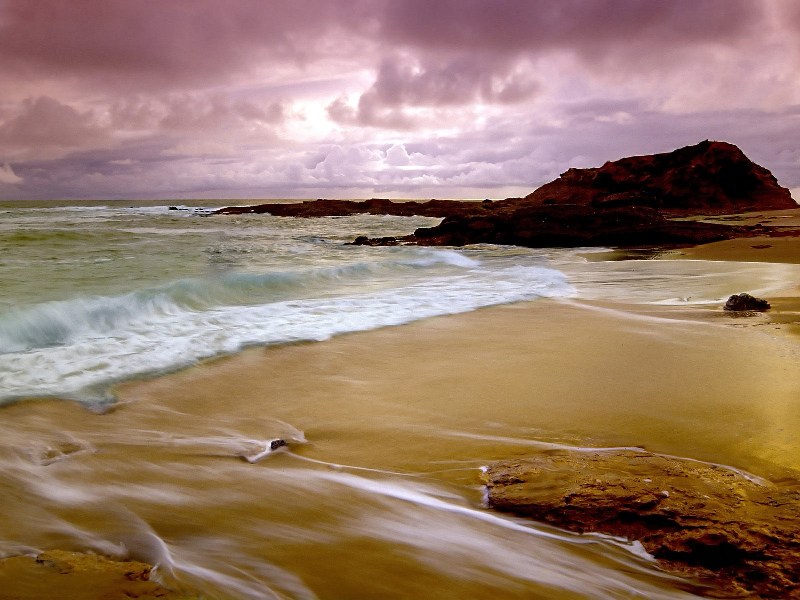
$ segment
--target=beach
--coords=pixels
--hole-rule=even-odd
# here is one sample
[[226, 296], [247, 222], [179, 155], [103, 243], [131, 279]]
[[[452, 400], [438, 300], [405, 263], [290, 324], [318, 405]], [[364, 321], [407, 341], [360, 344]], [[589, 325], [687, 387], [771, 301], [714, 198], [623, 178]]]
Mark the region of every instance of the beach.
[[735, 465], [770, 476], [770, 467], [800, 468], [799, 455], [792, 441], [800, 421], [792, 418], [799, 382], [793, 370], [798, 356], [797, 338], [777, 335], [782, 325], [762, 322], [758, 325], [721, 314], [687, 315], [676, 309], [641, 310], [631, 306], [550, 301], [546, 307], [521, 305], [493, 308], [365, 333], [351, 334], [325, 342], [255, 350], [154, 381], [124, 385], [118, 390], [121, 400], [141, 407], [171, 398], [170, 406], [181, 413], [199, 413], [210, 417], [229, 404], [239, 418], [268, 409], [270, 415], [299, 426], [310, 442], [300, 450], [317, 459], [317, 446], [331, 448], [326, 460], [376, 469], [438, 471], [438, 462], [472, 460], [476, 466], [513, 446], [525, 453], [528, 440], [589, 446], [642, 446], [652, 451]]
[[800, 79], [800, 1], [574, 0], [564, 2], [372, 0], [235, 1], [0, 0], [0, 575], [0, 600], [800, 600]]
[[[153, 577], [168, 588], [215, 598], [548, 598], [689, 598], [704, 593], [701, 585], [666, 574], [634, 543], [602, 534], [578, 535], [490, 511], [484, 506], [481, 468], [493, 461], [545, 453], [560, 448], [633, 448], [725, 466], [790, 487], [800, 482], [800, 390], [797, 280], [771, 283], [773, 309], [767, 313], [734, 317], [722, 311], [721, 302], [654, 302], [609, 291], [523, 301], [310, 341], [251, 347], [229, 356], [205, 359], [169, 374], [132, 377], [112, 388], [116, 403], [97, 411], [55, 398], [16, 402], [3, 407], [5, 509], [0, 521], [6, 534], [3, 555], [34, 553], [53, 548], [97, 553], [157, 565]], [[715, 270], [736, 282], [751, 269], [741, 258], [767, 256], [751, 245], [772, 244], [771, 260], [783, 260], [790, 275], [800, 253], [797, 237], [762, 240], [749, 239], [678, 251], [667, 260], [606, 262], [597, 274], [679, 282], [684, 263], [693, 277], [716, 290]], [[5, 594], [36, 598], [35, 582], [5, 577]], [[758, 285], [783, 276], [777, 262]]]

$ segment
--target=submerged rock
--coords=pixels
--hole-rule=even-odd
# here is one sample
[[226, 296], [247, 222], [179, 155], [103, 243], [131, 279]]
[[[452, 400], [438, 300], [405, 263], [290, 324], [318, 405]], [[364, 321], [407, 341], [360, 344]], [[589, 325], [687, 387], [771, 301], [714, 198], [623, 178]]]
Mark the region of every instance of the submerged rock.
[[609, 451], [557, 451], [530, 458], [496, 462], [485, 471], [488, 507], [541, 521], [575, 532], [599, 532], [639, 541], [668, 571], [697, 579], [710, 587], [707, 596], [719, 597], [800, 598], [800, 493], [795, 489], [780, 488], [727, 467], [633, 450]]
[[93, 554], [58, 550], [52, 550], [35, 556], [14, 556], [0, 560], [0, 597], [18, 600], [38, 600], [44, 598], [58, 598], [62, 600], [92, 600], [141, 599], [182, 600], [199, 599], [199, 596], [176, 592], [168, 589], [150, 579], [152, 565], [136, 561], [119, 561]]
[[744, 311], [751, 312], [755, 311], [762, 312], [770, 309], [770, 303], [766, 300], [754, 297], [746, 293], [741, 293], [729, 297], [724, 306], [724, 311]]
[[395, 246], [399, 245], [398, 237], [389, 236], [378, 238], [369, 238], [366, 236], [358, 236], [350, 245], [382, 246]]

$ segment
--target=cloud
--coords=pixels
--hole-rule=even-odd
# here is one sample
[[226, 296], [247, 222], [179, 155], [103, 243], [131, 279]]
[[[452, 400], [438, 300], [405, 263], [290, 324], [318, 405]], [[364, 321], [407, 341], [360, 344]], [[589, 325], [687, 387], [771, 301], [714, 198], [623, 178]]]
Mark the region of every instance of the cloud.
[[393, 166], [405, 166], [410, 164], [410, 158], [404, 145], [400, 144], [395, 144], [386, 151], [386, 164]]
[[497, 104], [512, 104], [531, 99], [539, 89], [539, 84], [526, 69], [514, 64], [499, 66], [474, 57], [463, 56], [436, 62], [423, 62], [410, 55], [395, 55], [384, 59], [378, 68], [376, 79], [370, 88], [361, 95], [354, 109], [341, 96], [328, 107], [329, 116], [338, 122], [399, 129], [411, 129], [438, 119], [437, 108], [468, 106], [478, 103]]
[[11, 166], [7, 163], [0, 165], [0, 184], [8, 184], [12, 185], [22, 183], [24, 179], [15, 174]]
[[[415, 55], [425, 63], [425, 71], [451, 78], [470, 75], [466, 65], [479, 59], [497, 65], [556, 50], [574, 53], [593, 65], [616, 56], [614, 62], [665, 63], [676, 47], [734, 43], [757, 33], [765, 18], [765, 3], [742, 0], [675, 0], [655, 3], [648, 0], [565, 0], [555, 3], [545, 0], [436, 0], [300, 0], [265, 3], [259, 0], [162, 0], [156, 4], [121, 0], [5, 0], [0, 8], [0, 64], [6, 72], [37, 78], [77, 79], [103, 89], [171, 90], [207, 84], [218, 85], [251, 76], [293, 79], [298, 69], [308, 69], [324, 62], [328, 67], [356, 62], [376, 62], [397, 50]], [[416, 81], [422, 90], [429, 90], [432, 84], [423, 76]]]
[[30, 149], [36, 148], [37, 153], [58, 153], [65, 150], [79, 148], [89, 145], [103, 144], [108, 140], [109, 132], [91, 111], [80, 112], [74, 108], [49, 97], [28, 98], [23, 102], [17, 113], [0, 124], [0, 146], [8, 148], [12, 154], [30, 154]]
[[220, 93], [188, 93], [151, 96], [141, 96], [116, 100], [107, 108], [112, 127], [116, 130], [130, 131], [195, 132], [199, 133], [227, 129], [254, 129], [279, 125], [285, 118], [285, 107], [281, 101], [263, 101], [259, 99], [249, 99], [233, 98]]
[[337, 24], [358, 14], [360, 2], [329, 2], [325, 0], [299, 0], [265, 3], [258, 0], [221, 1], [217, 0], [164, 0], [154, 3], [119, 0], [4, 0], [0, 22], [0, 64], [21, 72], [33, 70], [58, 71], [63, 76], [88, 78], [96, 85], [149, 87], [154, 85], [171, 88], [201, 81], [224, 81], [236, 74], [248, 71], [265, 59], [288, 60], [296, 64], [349, 48], [345, 39], [331, 45], [330, 34]]
[[602, 55], [619, 51], [630, 56], [645, 50], [651, 58], [664, 58], [661, 49], [682, 44], [702, 44], [730, 42], [758, 31], [759, 23], [765, 18], [763, 3], [754, 3], [747, 0], [672, 0], [668, 2], [653, 2], [649, 0], [562, 0], [556, 3], [545, 0], [496, 0], [490, 3], [482, 0], [440, 0], [434, 3], [422, 0], [387, 3], [385, 16], [381, 21], [381, 34], [387, 41], [425, 50], [485, 53], [493, 55], [523, 54], [560, 49], [579, 53], [593, 63]]
[[537, 88], [537, 84], [525, 73], [508, 73], [509, 68], [495, 69], [496, 65], [486, 64], [474, 57], [461, 56], [436, 65], [424, 64], [404, 56], [384, 59], [379, 69], [377, 79], [367, 95], [372, 95], [383, 105], [396, 106], [401, 105], [426, 106], [471, 104], [476, 101], [493, 102], [516, 102], [530, 98]]
[[264, 104], [248, 100], [233, 100], [221, 95], [214, 95], [210, 97], [186, 95], [172, 98], [162, 107], [163, 115], [159, 123], [160, 128], [169, 131], [197, 131], [201, 132], [224, 128], [240, 128], [244, 127], [252, 129], [279, 124], [284, 118], [284, 106], [279, 102]]

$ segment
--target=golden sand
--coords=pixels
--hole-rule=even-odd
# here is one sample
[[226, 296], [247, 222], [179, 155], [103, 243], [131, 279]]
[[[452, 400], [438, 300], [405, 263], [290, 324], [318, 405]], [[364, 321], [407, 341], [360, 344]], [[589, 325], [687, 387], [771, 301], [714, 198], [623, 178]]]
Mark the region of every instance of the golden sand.
[[720, 313], [702, 323], [685, 319], [683, 311], [666, 307], [644, 311], [638, 307], [541, 301], [434, 319], [400, 327], [343, 336], [326, 342], [256, 350], [151, 381], [122, 385], [119, 396], [135, 408], [165, 402], [180, 412], [244, 416], [255, 407], [303, 429], [312, 445], [302, 451], [312, 457], [382, 469], [431, 469], [430, 461], [496, 459], [509, 452], [524, 453], [526, 439], [586, 446], [638, 446], [654, 451], [735, 465], [767, 475], [776, 467], [800, 468], [800, 349], [795, 338], [776, 335], [775, 325], [741, 325]]

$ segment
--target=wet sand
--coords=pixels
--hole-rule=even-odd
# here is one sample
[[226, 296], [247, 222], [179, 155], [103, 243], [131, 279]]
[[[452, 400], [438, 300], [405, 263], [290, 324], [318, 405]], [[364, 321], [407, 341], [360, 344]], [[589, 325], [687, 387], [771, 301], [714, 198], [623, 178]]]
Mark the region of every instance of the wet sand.
[[[764, 236], [729, 240], [683, 249], [676, 251], [675, 256], [695, 260], [784, 263], [800, 264], [800, 209], [786, 211], [776, 211], [772, 213], [758, 213], [733, 216], [745, 224], [752, 225], [761, 224], [785, 229], [787, 234], [791, 232], [796, 234], [783, 237], [768, 237]], [[768, 322], [776, 325], [785, 332], [800, 335], [800, 281], [786, 281], [784, 289], [768, 299], [773, 309], [763, 316]]]
[[796, 369], [800, 348], [795, 338], [776, 335], [780, 325], [733, 319], [719, 310], [690, 312], [678, 308], [539, 301], [534, 303], [494, 308], [377, 331], [349, 335], [321, 343], [255, 350], [152, 381], [128, 384], [119, 388], [120, 398], [138, 408], [167, 401], [177, 411], [212, 416], [221, 412], [243, 418], [257, 407], [302, 429], [311, 444], [301, 450], [306, 456], [370, 468], [430, 471], [441, 461], [487, 461], [510, 452], [528, 452], [528, 441], [590, 446], [639, 446], [648, 450], [734, 465], [769, 477], [777, 467], [800, 468], [800, 372]]
[[[335, 338], [325, 342], [254, 349], [155, 379], [129, 382], [116, 388], [120, 403], [106, 415], [91, 415], [79, 407], [60, 402], [24, 403], [4, 409], [7, 421], [21, 438], [54, 425], [90, 446], [93, 470], [75, 472], [80, 485], [139, 487], [141, 494], [126, 495], [126, 507], [176, 547], [201, 532], [205, 539], [232, 537], [236, 545], [256, 544], [252, 553], [299, 577], [309, 589], [324, 598], [389, 597], [471, 598], [500, 593], [507, 597], [578, 598], [581, 591], [501, 584], [491, 579], [472, 581], [449, 574], [427, 580], [415, 571], [427, 547], [442, 540], [421, 538], [414, 557], [401, 560], [399, 546], [358, 539], [336, 540], [333, 514], [372, 510], [373, 501], [359, 491], [324, 495], [319, 488], [341, 473], [425, 482], [451, 494], [471, 510], [481, 510], [480, 467], [494, 460], [546, 451], [554, 445], [585, 447], [639, 447], [655, 452], [733, 466], [774, 481], [792, 484], [800, 478], [800, 340], [792, 334], [799, 326], [798, 282], [788, 282], [769, 315], [735, 319], [717, 307], [702, 308], [539, 300]], [[773, 238], [768, 249], [753, 249], [761, 240], [737, 240], [684, 251], [685, 257], [719, 261], [754, 255], [798, 263], [798, 238]], [[643, 569], [647, 597], [679, 597], [679, 586], [630, 558], [617, 572], [624, 579]], [[236, 458], [246, 440], [268, 440], [276, 436], [290, 440], [289, 448], [257, 466]], [[270, 537], [297, 527], [298, 531], [263, 548], [244, 537], [254, 524], [267, 521]], [[165, 514], [146, 496], [162, 486], [164, 495], [196, 494], [196, 502], [171, 498], [172, 514]], [[313, 502], [293, 490], [299, 469], [309, 469], [308, 489], [321, 496]], [[31, 517], [22, 497], [1, 520], [4, 526]], [[352, 552], [370, 557], [358, 576], [336, 578], [353, 570]], [[37, 548], [60, 539], [46, 532], [26, 542]], [[91, 531], [103, 531], [103, 517], [80, 517]], [[213, 552], [207, 542], [185, 548], [189, 555]], [[321, 537], [311, 550], [291, 536]], [[611, 543], [589, 562], [599, 563], [615, 552]], [[247, 489], [256, 474], [264, 479], [256, 497]], [[224, 511], [210, 500], [227, 494]], [[155, 562], [146, 548], [133, 557]], [[486, 553], [485, 540], [476, 546], [476, 555]], [[456, 540], [459, 548], [469, 548], [466, 538]], [[421, 520], [428, 508], [416, 507]]]

